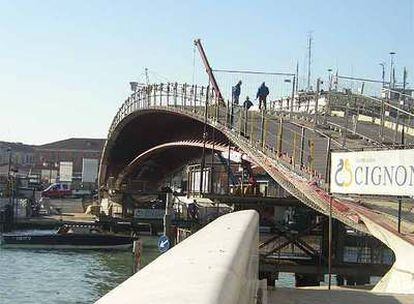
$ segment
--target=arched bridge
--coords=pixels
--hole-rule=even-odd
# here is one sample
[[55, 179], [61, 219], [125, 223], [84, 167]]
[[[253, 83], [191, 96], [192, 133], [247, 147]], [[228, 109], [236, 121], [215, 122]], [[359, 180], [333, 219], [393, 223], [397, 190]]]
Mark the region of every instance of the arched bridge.
[[[141, 86], [122, 104], [111, 125], [101, 160], [99, 178], [101, 195], [106, 196], [121, 192], [123, 183], [132, 175], [143, 177], [152, 180], [155, 185], [173, 171], [201, 155], [204, 148], [225, 151], [230, 147], [246, 155], [253, 162], [264, 169], [276, 182], [304, 204], [324, 214], [328, 214], [332, 205], [332, 215], [342, 222], [363, 232], [369, 232], [385, 242], [394, 237], [409, 247], [413, 242], [412, 235], [407, 231], [403, 235], [397, 232], [395, 223], [392, 218], [355, 200], [330, 195], [328, 188], [330, 150], [352, 150], [368, 146], [383, 148], [405, 136], [405, 142], [412, 142], [411, 129], [411, 114], [403, 110], [394, 110], [406, 118], [392, 127], [391, 117], [384, 114], [387, 108], [396, 106], [363, 96], [343, 96], [337, 92], [325, 96], [324, 103], [317, 105], [321, 96], [317, 92], [312, 104], [310, 97], [306, 99], [271, 101], [266, 112], [246, 111], [241, 107], [223, 106], [212, 88], [169, 83], [155, 85]], [[355, 122], [355, 113], [365, 118]], [[392, 244], [388, 244], [396, 253], [398, 262], [398, 254]], [[367, 101], [377, 107], [367, 107]], [[155, 159], [158, 165], [151, 164]]]

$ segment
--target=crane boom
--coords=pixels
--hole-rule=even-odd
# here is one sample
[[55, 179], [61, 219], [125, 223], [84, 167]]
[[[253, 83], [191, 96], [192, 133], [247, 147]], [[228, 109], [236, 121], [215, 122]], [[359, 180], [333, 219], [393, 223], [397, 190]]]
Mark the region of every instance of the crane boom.
[[224, 101], [223, 97], [219, 88], [216, 80], [208, 60], [203, 47], [200, 39], [196, 39], [195, 38], [194, 43], [198, 50], [202, 59], [204, 65], [207, 73], [209, 77], [209, 81], [213, 87], [214, 92], [218, 99], [219, 104], [225, 104]]

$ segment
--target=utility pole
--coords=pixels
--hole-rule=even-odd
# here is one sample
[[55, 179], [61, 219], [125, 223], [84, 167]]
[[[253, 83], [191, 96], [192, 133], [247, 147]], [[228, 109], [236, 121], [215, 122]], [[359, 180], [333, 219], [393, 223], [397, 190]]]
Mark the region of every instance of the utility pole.
[[394, 60], [394, 56], [396, 53], [392, 51], [392, 52], [388, 53], [390, 54], [390, 63], [389, 80], [389, 99], [391, 99], [392, 92], [390, 91], [394, 88], [393, 77], [393, 70]]
[[295, 90], [296, 94], [298, 91], [299, 75], [299, 63], [297, 60], [296, 67], [296, 77]]
[[379, 64], [382, 68], [382, 88], [386, 87], [385, 86], [385, 62], [380, 62]]
[[145, 73], [146, 85], [148, 86], [149, 85], [149, 81], [148, 68], [145, 68]]
[[308, 43], [308, 63], [307, 84], [307, 88], [308, 92], [310, 90], [311, 76], [311, 67], [312, 49], [312, 34], [313, 33], [309, 32]]

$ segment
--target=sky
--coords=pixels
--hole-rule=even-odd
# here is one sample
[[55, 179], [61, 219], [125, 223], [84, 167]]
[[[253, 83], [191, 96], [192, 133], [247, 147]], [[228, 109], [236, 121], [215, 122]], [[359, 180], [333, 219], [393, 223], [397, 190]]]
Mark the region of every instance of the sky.
[[0, 0], [0, 141], [8, 141], [40, 144], [72, 137], [104, 138], [115, 113], [129, 93], [129, 81], [143, 81], [143, 70], [149, 68], [150, 81], [160, 82], [165, 80], [190, 83], [194, 80], [205, 85], [205, 77], [198, 54], [194, 53], [193, 39], [201, 38], [212, 67], [218, 69], [294, 72], [298, 61], [301, 77], [305, 71], [308, 34], [312, 32], [312, 84], [317, 77], [327, 78], [327, 68], [338, 69], [339, 74], [377, 79], [381, 78], [380, 62], [389, 62], [389, 51], [395, 51], [395, 65], [398, 79], [405, 65], [408, 70], [408, 81], [414, 84], [414, 0], [342, 0], [292, 0], [286, 1], [272, 0], [217, 0], [201, 1], [194, 0], [108, 1], [102, 0], [42, 1]]

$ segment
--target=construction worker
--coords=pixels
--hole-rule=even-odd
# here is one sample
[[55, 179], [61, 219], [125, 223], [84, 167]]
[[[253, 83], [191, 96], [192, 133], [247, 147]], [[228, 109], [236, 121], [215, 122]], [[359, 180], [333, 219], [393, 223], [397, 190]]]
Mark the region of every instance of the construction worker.
[[268, 87], [264, 84], [266, 83], [264, 81], [260, 87], [259, 87], [257, 92], [256, 99], [259, 98], [259, 109], [262, 110], [266, 110], [266, 106], [267, 96], [269, 95], [269, 91]]
[[247, 111], [249, 110], [252, 105], [253, 107], [253, 104], [250, 100], [248, 95], [246, 98], [246, 99], [243, 104], [244, 109]]
[[232, 87], [232, 90], [233, 104], [238, 105], [239, 103], [239, 97], [241, 93], [241, 89], [242, 81], [240, 80], [236, 85]]

